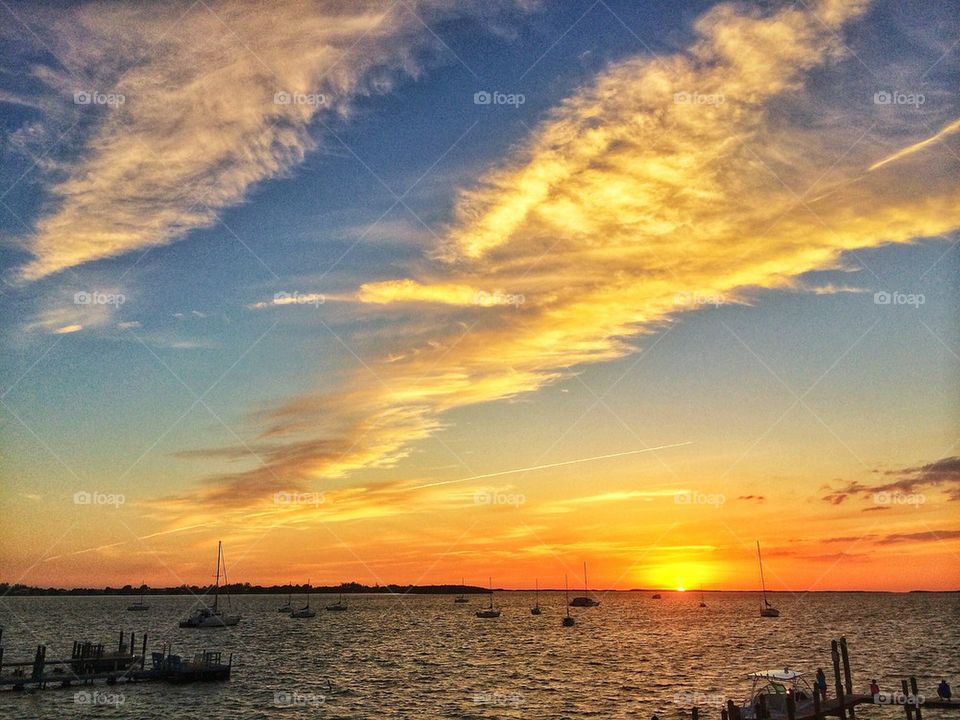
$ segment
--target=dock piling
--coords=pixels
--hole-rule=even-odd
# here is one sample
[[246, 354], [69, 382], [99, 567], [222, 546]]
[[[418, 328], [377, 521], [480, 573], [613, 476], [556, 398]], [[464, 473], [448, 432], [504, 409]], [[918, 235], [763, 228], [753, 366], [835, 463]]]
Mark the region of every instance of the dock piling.
[[[853, 688], [852, 675], [849, 658], [847, 642], [846, 637], [840, 637], [840, 648], [844, 679], [846, 696], [853, 696]], [[855, 712], [852, 704], [848, 710], [849, 716], [851, 720], [855, 720]]]
[[922, 720], [922, 714], [920, 698], [918, 688], [917, 680], [915, 676], [910, 676], [910, 684], [912, 700], [914, 704], [915, 720]]
[[835, 688], [837, 699], [839, 704], [838, 711], [839, 719], [846, 720], [845, 694], [841, 678], [839, 645], [837, 640], [831, 640], [831, 655], [834, 674]]
[[910, 702], [908, 701], [910, 692], [907, 680], [902, 678], [901, 683], [901, 687], [904, 698], [904, 709], [906, 720], [913, 720], [913, 711]]

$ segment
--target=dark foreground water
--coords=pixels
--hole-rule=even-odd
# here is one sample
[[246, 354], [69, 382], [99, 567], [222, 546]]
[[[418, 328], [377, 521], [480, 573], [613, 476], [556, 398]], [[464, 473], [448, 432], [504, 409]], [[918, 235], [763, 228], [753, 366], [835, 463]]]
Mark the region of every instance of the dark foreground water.
[[[179, 630], [177, 620], [186, 614], [192, 601], [189, 597], [151, 597], [148, 613], [126, 613], [129, 597], [0, 598], [0, 619], [6, 660], [31, 659], [37, 643], [48, 645], [48, 659], [68, 656], [74, 638], [116, 644], [119, 629], [148, 633], [152, 650], [164, 639], [186, 657], [203, 648], [235, 653], [231, 682], [177, 686], [155, 683], [99, 685], [102, 696], [90, 696], [88, 687], [0, 694], [0, 718], [208, 718], [214, 720], [241, 718], [648, 718], [656, 712], [662, 720], [685, 718], [695, 702], [705, 720], [719, 719], [718, 700], [745, 697], [750, 687], [744, 676], [752, 670], [787, 666], [798, 669], [830, 668], [829, 640], [842, 634], [849, 638], [856, 689], [865, 692], [870, 679], [877, 676], [883, 688], [899, 687], [900, 674], [917, 674], [923, 691], [933, 696], [940, 676], [951, 678], [955, 696], [960, 688], [960, 594], [816, 594], [773, 597], [783, 614], [779, 619], [760, 619], [755, 594], [707, 594], [705, 610], [695, 593], [666, 593], [660, 602], [643, 593], [604, 593], [600, 608], [574, 610], [577, 626], [562, 628], [563, 596], [541, 592], [544, 615], [531, 616], [532, 593], [502, 593], [496, 598], [504, 613], [496, 620], [475, 619], [473, 612], [487, 599], [475, 596], [467, 605], [455, 605], [450, 596], [350, 596], [348, 613], [319, 612], [312, 620], [295, 620], [276, 612], [281, 596], [241, 596], [232, 601], [244, 618], [237, 627], [215, 630]], [[899, 720], [903, 712], [872, 707], [858, 714], [864, 718]], [[318, 607], [331, 598], [313, 597]]]

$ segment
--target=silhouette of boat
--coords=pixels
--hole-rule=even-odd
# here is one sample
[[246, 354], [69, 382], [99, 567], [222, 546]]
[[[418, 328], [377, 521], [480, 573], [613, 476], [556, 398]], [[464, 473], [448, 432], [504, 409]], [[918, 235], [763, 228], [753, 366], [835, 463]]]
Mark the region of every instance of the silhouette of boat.
[[127, 611], [139, 612], [148, 611], [150, 606], [144, 602], [144, 584], [141, 582], [140, 595], [140, 600], [127, 606]]
[[492, 579], [491, 577], [489, 580], [490, 593], [489, 604], [488, 608], [483, 609], [476, 611], [475, 615], [479, 618], [499, 618], [501, 614], [501, 610], [494, 607], [493, 602]]
[[308, 579], [308, 591], [306, 599], [306, 603], [303, 607], [290, 612], [290, 617], [301, 619], [314, 617], [316, 613], [310, 606], [310, 592], [309, 594], [310, 583]]
[[339, 597], [337, 602], [326, 606], [325, 608], [327, 611], [331, 611], [338, 612], [346, 611], [348, 608], [347, 604], [342, 601], [342, 592]]
[[759, 541], [757, 541], [757, 548], [758, 560], [760, 571], [762, 590], [762, 601], [760, 615], [762, 617], [779, 617], [780, 611], [771, 605], [767, 599], [765, 587], [762, 560]]
[[536, 580], [536, 587], [535, 604], [533, 608], [531, 608], [531, 614], [536, 615], [542, 615], [542, 610], [539, 605], [539, 589], [538, 580]]
[[651, 596], [651, 599], [658, 600], [662, 599], [662, 595], [660, 593], [656, 593]]
[[[457, 595], [454, 601], [455, 603], [460, 604], [468, 603], [468, 600], [463, 593]], [[461, 588], [465, 587], [463, 576], [461, 579]]]
[[574, 597], [572, 601], [568, 604], [573, 607], [597, 607], [600, 603], [589, 596], [589, 592], [587, 586], [587, 579], [586, 564], [584, 561], [584, 591], [585, 595], [583, 596]]
[[[203, 606], [198, 608], [187, 618], [179, 623], [180, 628], [211, 628], [231, 626], [238, 624], [241, 615], [235, 614], [229, 614], [222, 611], [219, 606], [219, 582], [222, 554], [222, 543], [218, 541], [217, 568], [214, 592], [214, 601], [212, 606]], [[224, 576], [226, 581], [226, 572], [224, 568]]]
[[568, 587], [568, 578], [565, 573], [565, 593], [566, 615], [562, 621], [562, 626], [566, 627], [575, 626], [575, 619], [570, 615], [570, 609], [571, 603], [569, 602]]

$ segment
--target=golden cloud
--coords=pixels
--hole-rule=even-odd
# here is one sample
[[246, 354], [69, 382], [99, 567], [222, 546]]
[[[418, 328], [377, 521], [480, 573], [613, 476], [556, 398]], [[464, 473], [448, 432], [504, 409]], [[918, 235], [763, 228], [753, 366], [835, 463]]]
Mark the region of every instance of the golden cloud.
[[[390, 465], [405, 455], [411, 444], [437, 431], [445, 410], [527, 394], [565, 375], [574, 366], [620, 357], [634, 350], [631, 339], [704, 303], [736, 301], [755, 288], [796, 288], [798, 275], [841, 265], [846, 252], [950, 232], [960, 226], [956, 158], [916, 139], [917, 149], [867, 173], [876, 160], [876, 145], [856, 144], [858, 132], [839, 111], [813, 135], [778, 108], [815, 103], [805, 84], [811, 70], [845, 61], [839, 32], [862, 11], [862, 3], [822, 2], [810, 9], [795, 6], [769, 13], [721, 4], [696, 23], [698, 39], [687, 52], [669, 56], [633, 58], [610, 66], [591, 84], [565, 100], [513, 155], [517, 158], [490, 170], [473, 188], [462, 193], [435, 262], [421, 277], [367, 284], [358, 291], [359, 302], [403, 312], [409, 303], [437, 302], [458, 313], [459, 324], [445, 317], [381, 342], [382, 358], [371, 358], [333, 394], [293, 398], [268, 414], [263, 462], [249, 471], [211, 478], [206, 493], [220, 503], [242, 505], [273, 490], [280, 479], [304, 486], [366, 467]], [[523, 303], [479, 307], [470, 296], [483, 287], [526, 299]], [[816, 187], [817, 199], [804, 199]]]
[[[430, 38], [415, 14], [420, 3], [387, 5], [371, 2], [302, 3], [291, 0], [272, 2], [267, 13], [253, 0], [229, 1], [202, 4], [88, 4], [48, 17], [43, 41], [67, 67], [63, 73], [37, 69], [38, 77], [67, 98], [79, 94], [81, 104], [73, 109], [77, 119], [97, 115], [97, 123], [77, 161], [63, 169], [65, 177], [50, 188], [54, 207], [41, 217], [28, 244], [35, 258], [22, 269], [23, 279], [34, 280], [84, 263], [172, 242], [191, 230], [215, 224], [220, 209], [239, 203], [254, 183], [289, 171], [315, 145], [307, 126], [318, 116], [328, 122], [348, 113], [356, 96], [387, 91], [398, 74], [416, 75], [420, 70], [415, 54]], [[442, 10], [447, 3], [430, 2], [432, 10]], [[94, 107], [102, 96], [104, 107]]]

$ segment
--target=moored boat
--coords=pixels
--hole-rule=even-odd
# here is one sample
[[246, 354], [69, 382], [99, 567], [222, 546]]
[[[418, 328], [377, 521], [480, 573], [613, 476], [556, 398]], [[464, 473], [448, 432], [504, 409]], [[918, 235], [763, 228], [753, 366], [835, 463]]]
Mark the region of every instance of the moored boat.
[[574, 597], [572, 601], [568, 604], [573, 607], [597, 607], [600, 603], [589, 595], [587, 580], [586, 564], [584, 561], [584, 596]]
[[[240, 614], [231, 614], [222, 610], [219, 603], [219, 582], [221, 569], [222, 549], [222, 543], [218, 541], [217, 568], [213, 604], [209, 606], [205, 605], [198, 608], [185, 619], [180, 621], [179, 628], [216, 628], [237, 625], [240, 619]], [[224, 568], [224, 576], [226, 580], [226, 573]]]
[[501, 611], [499, 608], [495, 608], [493, 602], [492, 579], [491, 577], [489, 581], [490, 591], [489, 607], [476, 611], [475, 615], [479, 618], [497, 618], [501, 616]]

